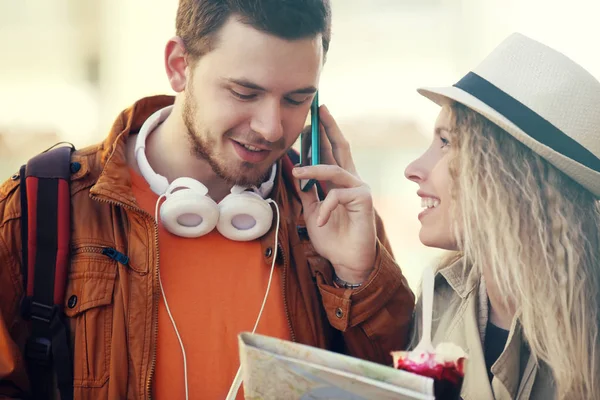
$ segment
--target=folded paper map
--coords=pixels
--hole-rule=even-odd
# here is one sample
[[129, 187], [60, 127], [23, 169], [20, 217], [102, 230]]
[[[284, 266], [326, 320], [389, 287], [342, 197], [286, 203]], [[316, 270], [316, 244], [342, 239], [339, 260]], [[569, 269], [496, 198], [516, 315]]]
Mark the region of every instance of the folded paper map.
[[304, 400], [329, 399], [360, 400], [381, 399], [407, 400], [411, 399], [434, 400], [434, 392], [433, 379], [421, 376], [387, 366], [292, 342], [256, 334], [243, 333], [238, 336], [245, 399], [284, 399], [289, 400], [300, 399]]

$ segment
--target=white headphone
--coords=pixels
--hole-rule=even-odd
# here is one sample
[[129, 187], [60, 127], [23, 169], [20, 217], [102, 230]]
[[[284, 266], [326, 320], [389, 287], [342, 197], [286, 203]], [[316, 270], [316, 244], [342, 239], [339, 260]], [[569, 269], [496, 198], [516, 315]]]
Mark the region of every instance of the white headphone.
[[[256, 331], [266, 304], [272, 281], [278, 250], [278, 241], [280, 218], [279, 209], [276, 202], [267, 198], [273, 188], [276, 171], [276, 163], [272, 168], [270, 178], [259, 187], [247, 188], [235, 185], [229, 194], [218, 204], [208, 196], [208, 190], [205, 185], [194, 179], [187, 177], [176, 178], [170, 185], [166, 178], [154, 172], [147, 160], [145, 153], [145, 143], [148, 136], [170, 113], [173, 106], [168, 106], [152, 114], [141, 127], [135, 145], [135, 156], [142, 175], [149, 184], [153, 192], [159, 195], [155, 211], [155, 219], [158, 223], [158, 207], [162, 197], [166, 198], [160, 209], [160, 217], [163, 224], [170, 232], [183, 237], [199, 237], [211, 231], [216, 227], [221, 234], [231, 240], [246, 241], [255, 239], [263, 235], [270, 229], [273, 215], [269, 203], [273, 204], [277, 212], [274, 252], [267, 287], [252, 333]], [[184, 372], [185, 400], [189, 398], [187, 367], [187, 359], [184, 345], [169, 307], [159, 271], [159, 283], [166, 309], [178, 339], [182, 351]], [[241, 367], [240, 365], [226, 399], [234, 399], [242, 383]]]
[[145, 145], [148, 136], [158, 125], [166, 119], [172, 110], [173, 106], [169, 106], [153, 113], [145, 122], [139, 131], [135, 146], [135, 156], [142, 175], [149, 184], [153, 192], [160, 196], [157, 205], [157, 209], [162, 197], [166, 199], [160, 206], [160, 220], [168, 231], [179, 236], [189, 238], [202, 236], [210, 232], [216, 227], [221, 234], [231, 240], [240, 241], [248, 241], [256, 239], [262, 236], [271, 228], [273, 212], [269, 202], [265, 200], [272, 190], [276, 173], [276, 163], [272, 166], [270, 178], [258, 188], [254, 187], [233, 186], [230, 194], [218, 203], [208, 196], [208, 189], [200, 182], [190, 177], [179, 177], [169, 184], [165, 177], [154, 172], [147, 159], [145, 152]]

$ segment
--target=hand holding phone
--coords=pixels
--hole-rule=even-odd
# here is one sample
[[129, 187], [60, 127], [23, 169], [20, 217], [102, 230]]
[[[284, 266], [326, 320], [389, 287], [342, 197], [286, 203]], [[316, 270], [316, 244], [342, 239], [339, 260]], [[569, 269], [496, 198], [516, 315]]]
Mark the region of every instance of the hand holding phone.
[[[350, 147], [340, 128], [326, 106], [320, 106], [318, 110], [318, 119], [312, 118], [312, 131], [305, 129], [301, 149], [303, 167], [293, 169], [294, 176], [304, 183], [303, 190], [299, 190], [298, 195], [302, 203], [302, 211], [309, 237], [316, 251], [331, 263], [339, 279], [353, 285], [361, 284], [369, 278], [375, 266], [377, 250], [376, 218], [370, 188], [358, 175], [352, 156]], [[320, 193], [310, 187], [314, 185], [319, 188], [322, 182], [328, 191]], [[317, 103], [315, 99], [312, 117], [317, 117]]]
[[[318, 91], [311, 104], [310, 112], [311, 116], [311, 131], [305, 134], [311, 136], [307, 138], [303, 137], [301, 138], [300, 161], [300, 166], [318, 165], [320, 162], [320, 132]], [[300, 189], [305, 192], [311, 189], [316, 182], [314, 179], [300, 179]]]

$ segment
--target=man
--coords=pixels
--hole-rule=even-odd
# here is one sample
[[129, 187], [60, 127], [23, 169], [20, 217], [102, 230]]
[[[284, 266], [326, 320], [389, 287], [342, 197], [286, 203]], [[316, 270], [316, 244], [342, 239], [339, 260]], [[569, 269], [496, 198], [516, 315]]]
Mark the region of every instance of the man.
[[[142, 99], [119, 115], [104, 143], [75, 152], [72, 160], [82, 167], [71, 175], [72, 211], [71, 257], [65, 304], [72, 337], [75, 398], [184, 398], [186, 393], [195, 398], [224, 399], [238, 368], [237, 333], [253, 329], [272, 271], [274, 276], [257, 332], [336, 351], [381, 363], [391, 363], [390, 351], [404, 348], [415, 299], [393, 258], [379, 218], [375, 215], [368, 187], [358, 178], [345, 140], [327, 109], [322, 106], [323, 142], [323, 177], [330, 193], [320, 202], [315, 191], [301, 192], [287, 152], [301, 132], [317, 87], [330, 40], [330, 8], [328, 0], [180, 0], [177, 16], [177, 35], [166, 44], [165, 68], [176, 97], [159, 96]], [[0, 369], [1, 391], [18, 397], [30, 387], [22, 355], [26, 326], [18, 311], [22, 297], [19, 184], [16, 178], [0, 187]], [[185, 233], [209, 217], [193, 208], [204, 201], [220, 204], [235, 185], [265, 188], [265, 197], [278, 204], [265, 234], [253, 240], [229, 240], [221, 227], [202, 235]], [[173, 181], [184, 176], [188, 191], [180, 195]], [[348, 191], [360, 192], [360, 201], [346, 202]]]

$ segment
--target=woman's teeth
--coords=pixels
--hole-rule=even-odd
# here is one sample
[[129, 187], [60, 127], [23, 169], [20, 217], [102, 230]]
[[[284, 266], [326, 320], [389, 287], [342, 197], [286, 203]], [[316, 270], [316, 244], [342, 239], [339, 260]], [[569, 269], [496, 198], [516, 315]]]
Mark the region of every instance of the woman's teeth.
[[437, 207], [440, 203], [441, 202], [437, 199], [431, 198], [421, 198], [421, 207], [426, 208], [433, 208]]

